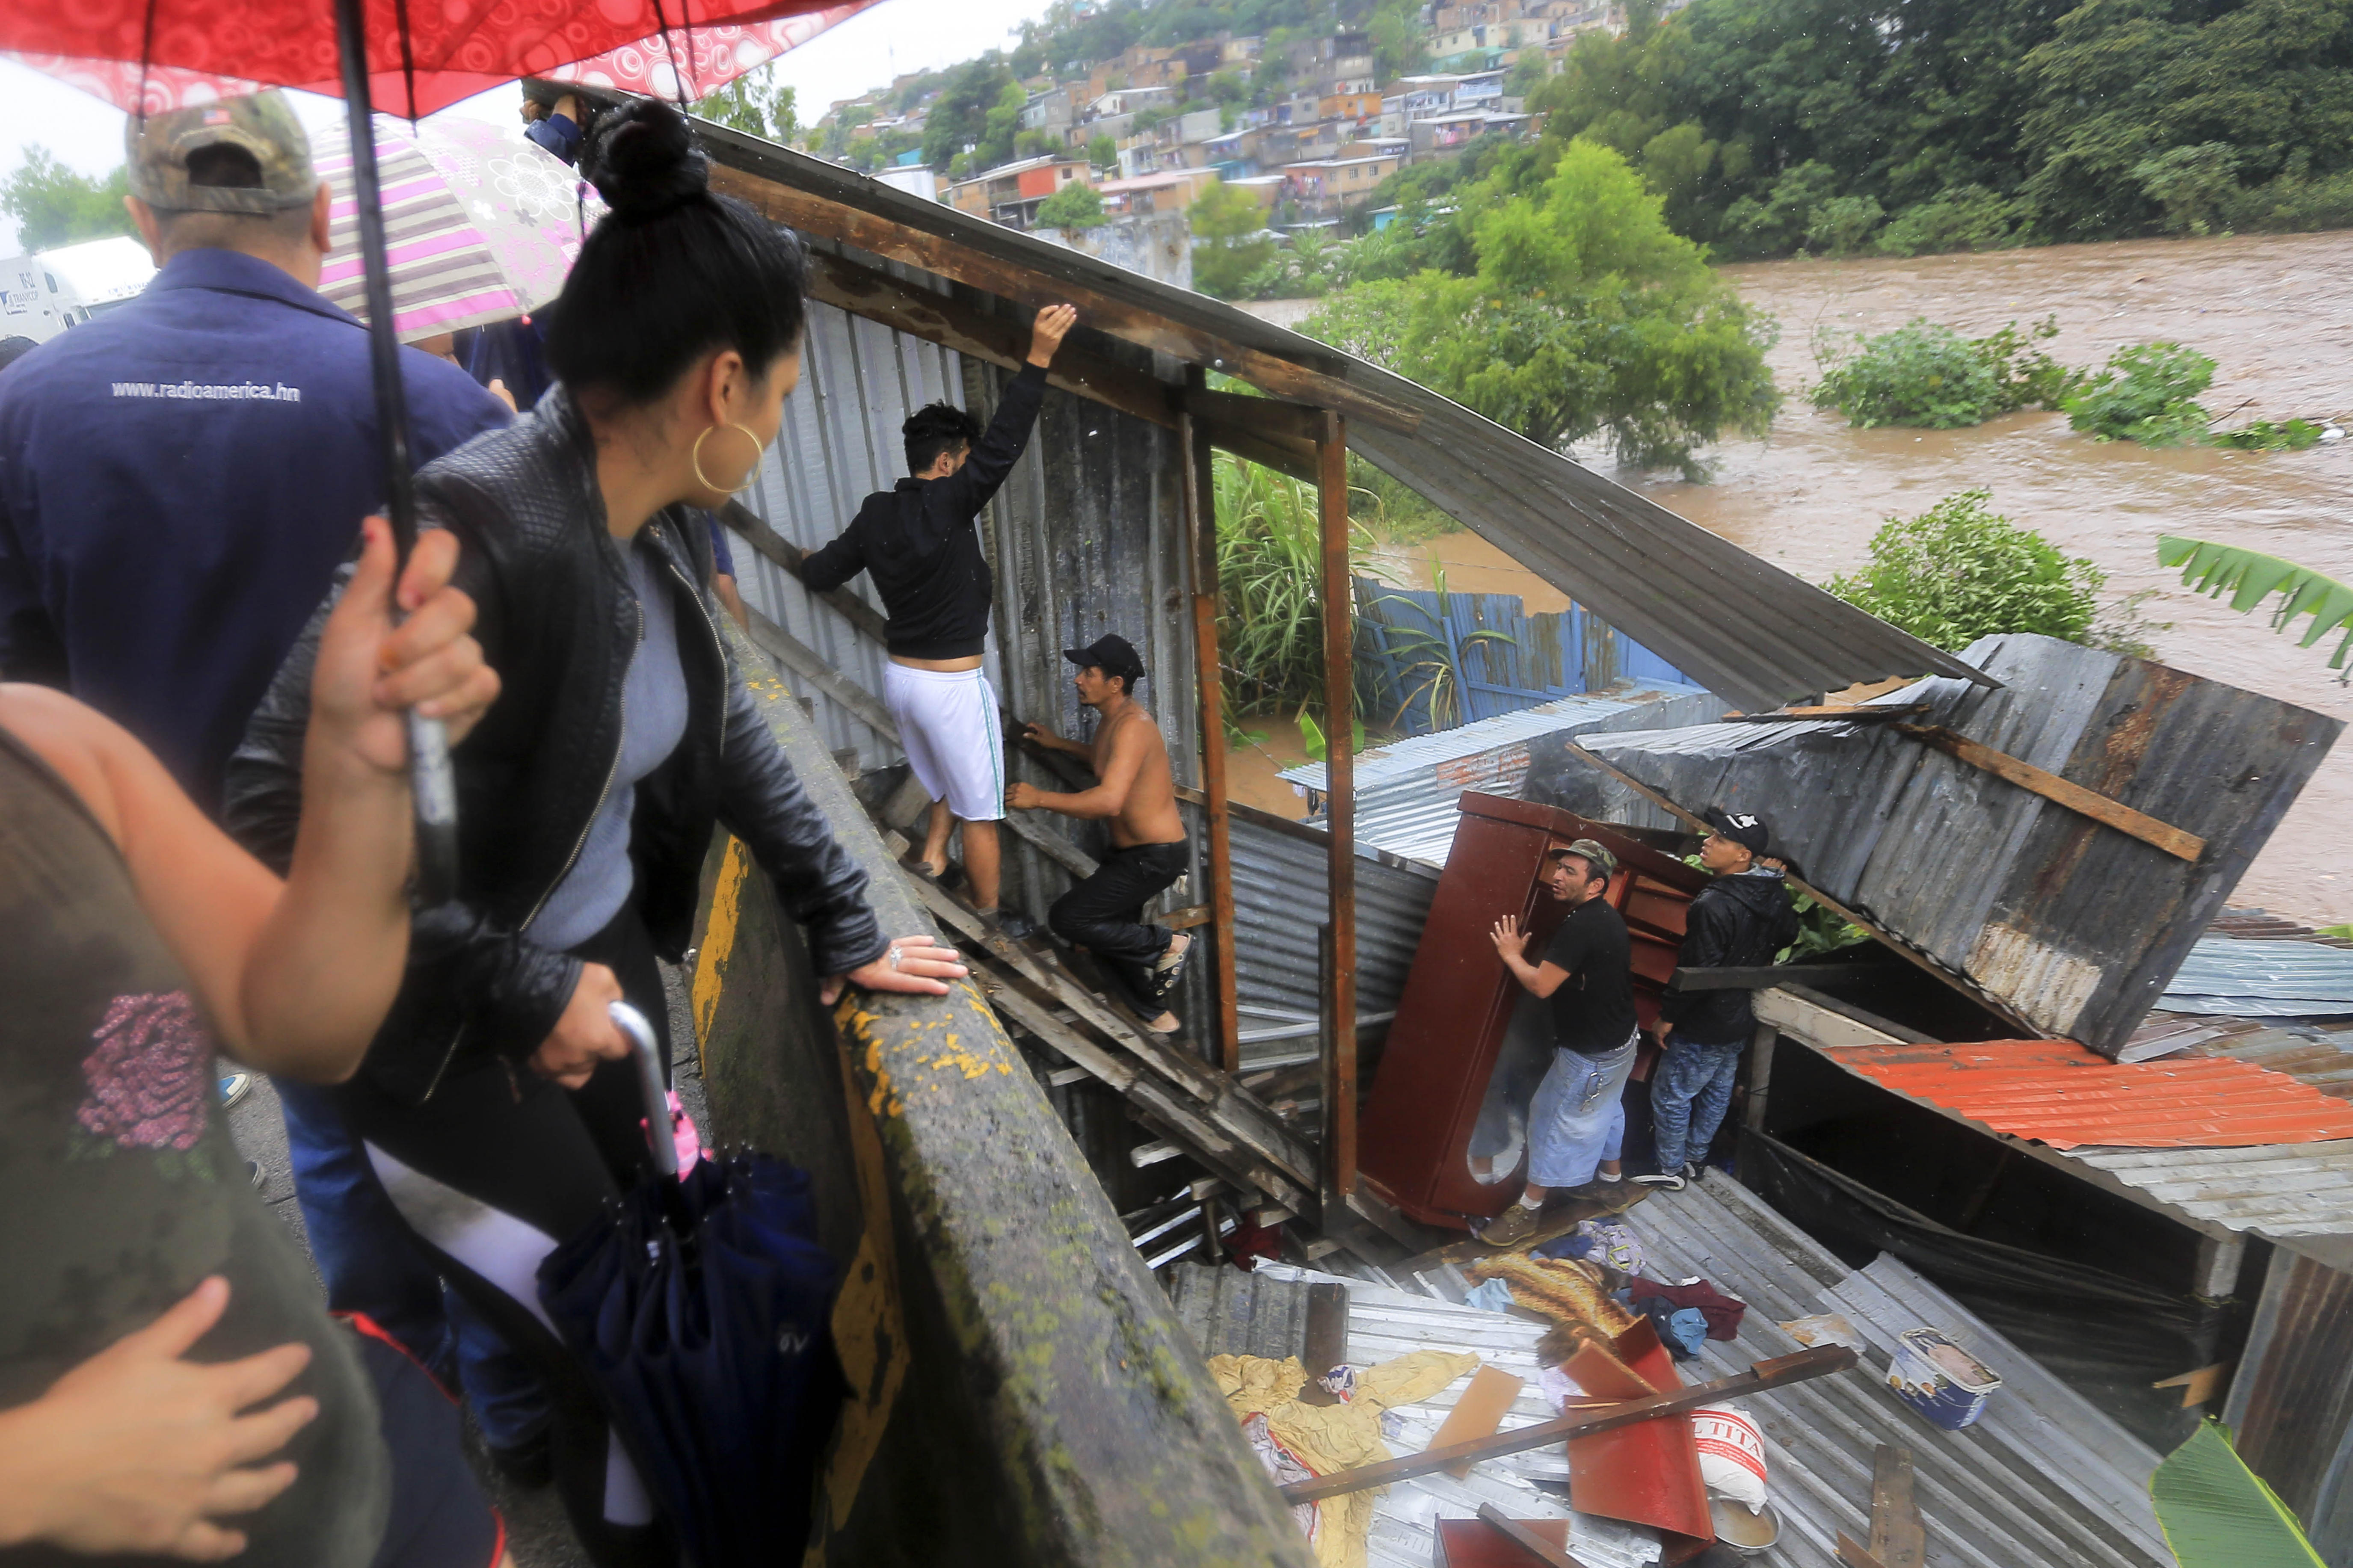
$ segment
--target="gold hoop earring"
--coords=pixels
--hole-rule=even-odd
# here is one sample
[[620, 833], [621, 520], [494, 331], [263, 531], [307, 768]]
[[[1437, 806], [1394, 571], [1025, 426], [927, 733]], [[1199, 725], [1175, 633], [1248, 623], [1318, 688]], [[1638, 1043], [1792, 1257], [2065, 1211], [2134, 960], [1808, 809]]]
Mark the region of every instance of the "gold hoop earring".
[[[765, 448], [748, 428], [737, 423], [728, 422], [706, 427], [697, 437], [691, 450], [691, 464], [695, 477], [706, 489], [730, 495], [741, 494], [756, 481], [760, 461]], [[700, 458], [700, 447], [709, 436], [723, 427], [743, 433], [755, 448], [753, 461], [743, 482], [732, 487], [723, 485], [712, 479], [704, 473]]]

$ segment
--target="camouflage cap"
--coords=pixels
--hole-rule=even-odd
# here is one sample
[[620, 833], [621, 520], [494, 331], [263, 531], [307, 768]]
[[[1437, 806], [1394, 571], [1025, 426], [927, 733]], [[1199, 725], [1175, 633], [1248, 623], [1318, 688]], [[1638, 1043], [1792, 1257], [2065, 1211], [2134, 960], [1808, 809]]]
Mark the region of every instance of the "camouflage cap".
[[[229, 98], [145, 117], [132, 117], [125, 130], [130, 193], [161, 212], [205, 211], [269, 215], [311, 203], [319, 182], [312, 164], [307, 134], [282, 92], [271, 89], [248, 96]], [[189, 156], [213, 146], [232, 146], [248, 153], [259, 165], [262, 182], [258, 187], [190, 184]]]
[[1546, 852], [1553, 857], [1574, 855], [1587, 860], [1606, 878], [1613, 875], [1617, 867], [1616, 856], [1607, 847], [1592, 838], [1580, 838], [1567, 845], [1555, 845]]

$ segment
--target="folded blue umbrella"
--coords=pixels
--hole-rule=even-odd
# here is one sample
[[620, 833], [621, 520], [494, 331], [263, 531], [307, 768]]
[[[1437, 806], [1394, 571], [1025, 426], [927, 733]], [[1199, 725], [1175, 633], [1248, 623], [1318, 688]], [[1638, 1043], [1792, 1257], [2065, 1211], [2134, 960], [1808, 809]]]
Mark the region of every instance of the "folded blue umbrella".
[[634, 1010], [616, 1003], [614, 1018], [632, 1038], [648, 1096], [656, 1173], [587, 1230], [551, 1253], [539, 1268], [539, 1295], [566, 1344], [591, 1372], [623, 1443], [698, 1568], [798, 1560], [809, 1530], [815, 1477], [846, 1393], [828, 1325], [840, 1270], [818, 1241], [807, 1173], [779, 1160], [745, 1151], [678, 1170], [667, 1102], [650, 1030]]

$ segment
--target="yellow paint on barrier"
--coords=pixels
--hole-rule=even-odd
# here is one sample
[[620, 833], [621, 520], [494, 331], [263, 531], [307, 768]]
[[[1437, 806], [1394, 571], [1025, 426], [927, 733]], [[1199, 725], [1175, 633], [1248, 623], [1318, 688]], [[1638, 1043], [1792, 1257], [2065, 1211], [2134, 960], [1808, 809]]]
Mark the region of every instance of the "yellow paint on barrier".
[[696, 1031], [698, 1065], [707, 1077], [708, 1064], [703, 1058], [703, 1044], [709, 1037], [723, 985], [724, 969], [733, 956], [738, 934], [742, 894], [752, 863], [745, 845], [731, 837], [715, 883], [712, 905], [691, 988], [691, 1005]]

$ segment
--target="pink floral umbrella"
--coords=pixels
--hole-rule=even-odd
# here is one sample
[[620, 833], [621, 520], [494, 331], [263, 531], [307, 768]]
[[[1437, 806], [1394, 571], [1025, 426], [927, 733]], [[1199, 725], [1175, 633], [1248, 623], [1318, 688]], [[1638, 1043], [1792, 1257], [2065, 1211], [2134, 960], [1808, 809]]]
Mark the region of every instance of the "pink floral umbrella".
[[[414, 126], [380, 117], [375, 125], [396, 336], [406, 342], [522, 315], [549, 304], [557, 294], [586, 234], [604, 211], [603, 203], [572, 169], [514, 131], [451, 116]], [[340, 125], [315, 137], [312, 154], [319, 172], [333, 187], [330, 244], [320, 287], [326, 298], [364, 318], [366, 310], [348, 137]]]

